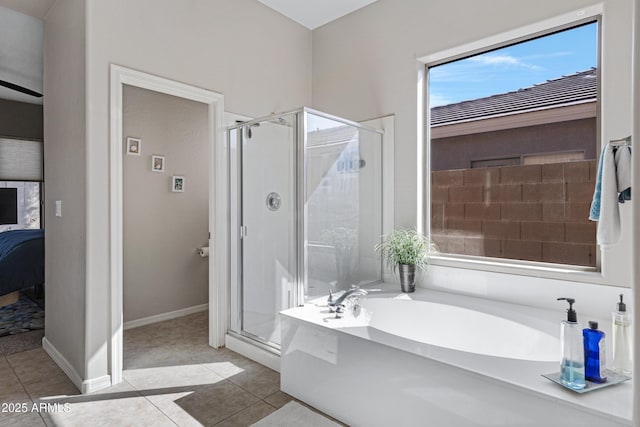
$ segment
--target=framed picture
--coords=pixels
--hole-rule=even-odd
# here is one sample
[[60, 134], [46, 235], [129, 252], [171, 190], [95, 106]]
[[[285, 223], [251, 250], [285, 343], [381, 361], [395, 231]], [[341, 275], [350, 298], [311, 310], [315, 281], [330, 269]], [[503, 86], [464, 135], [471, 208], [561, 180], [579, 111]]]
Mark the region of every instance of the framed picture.
[[152, 155], [151, 158], [152, 159], [151, 164], [151, 170], [154, 172], [159, 172], [161, 173], [165, 171], [165, 158], [164, 156], [156, 155]]
[[172, 191], [175, 192], [184, 192], [184, 188], [185, 184], [184, 180], [184, 176], [172, 176]]
[[127, 140], [127, 152], [126, 150], [127, 155], [138, 155], [138, 157], [141, 153], [141, 139], [137, 138], [127, 137], [126, 142]]

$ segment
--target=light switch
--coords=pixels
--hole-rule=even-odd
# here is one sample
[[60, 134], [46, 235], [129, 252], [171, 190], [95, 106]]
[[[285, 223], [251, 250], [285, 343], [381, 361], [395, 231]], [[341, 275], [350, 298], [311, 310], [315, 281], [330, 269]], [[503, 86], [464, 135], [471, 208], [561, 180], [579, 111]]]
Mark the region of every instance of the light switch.
[[61, 200], [57, 200], [56, 202], [55, 200], [55, 216], [57, 217], [61, 217], [62, 215], [62, 204]]

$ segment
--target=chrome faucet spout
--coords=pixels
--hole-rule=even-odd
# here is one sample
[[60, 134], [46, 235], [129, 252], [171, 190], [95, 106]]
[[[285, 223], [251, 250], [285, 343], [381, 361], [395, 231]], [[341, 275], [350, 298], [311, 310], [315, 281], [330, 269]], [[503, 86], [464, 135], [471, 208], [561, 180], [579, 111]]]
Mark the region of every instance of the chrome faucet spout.
[[335, 312], [337, 307], [343, 306], [345, 301], [352, 298], [359, 300], [367, 295], [367, 291], [356, 286], [353, 286], [351, 289], [347, 290], [342, 293], [339, 298], [335, 299], [331, 291], [329, 297], [327, 304], [331, 312]]

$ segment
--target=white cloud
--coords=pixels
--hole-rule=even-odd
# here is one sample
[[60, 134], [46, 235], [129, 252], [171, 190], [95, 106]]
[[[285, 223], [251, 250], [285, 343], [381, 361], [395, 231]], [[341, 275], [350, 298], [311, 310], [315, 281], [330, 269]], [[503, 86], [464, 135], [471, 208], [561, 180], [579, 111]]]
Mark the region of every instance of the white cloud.
[[477, 62], [483, 65], [520, 65], [521, 61], [516, 58], [512, 56], [506, 55], [480, 55], [469, 58], [468, 57], [469, 61]]
[[445, 95], [437, 93], [431, 93], [429, 97], [429, 107], [431, 108], [439, 106], [446, 105], [453, 103], [455, 101], [453, 101], [445, 96]]
[[522, 60], [516, 57], [509, 55], [500, 55], [484, 54], [468, 58], [468, 62], [469, 61], [476, 63], [487, 66], [512, 66], [521, 67], [533, 70], [537, 70], [541, 69], [541, 67], [523, 62]]

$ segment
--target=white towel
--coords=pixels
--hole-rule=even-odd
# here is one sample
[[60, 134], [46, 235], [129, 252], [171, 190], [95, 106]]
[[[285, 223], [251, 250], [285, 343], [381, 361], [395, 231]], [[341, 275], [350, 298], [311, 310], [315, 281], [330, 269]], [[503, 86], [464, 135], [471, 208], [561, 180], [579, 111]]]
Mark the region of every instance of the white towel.
[[601, 190], [601, 200], [600, 217], [597, 230], [597, 240], [603, 249], [618, 242], [620, 235], [620, 216], [618, 198], [618, 193], [631, 186], [631, 157], [629, 148], [625, 146], [619, 147], [615, 154], [613, 153], [614, 146], [609, 144], [605, 148], [603, 156]]

